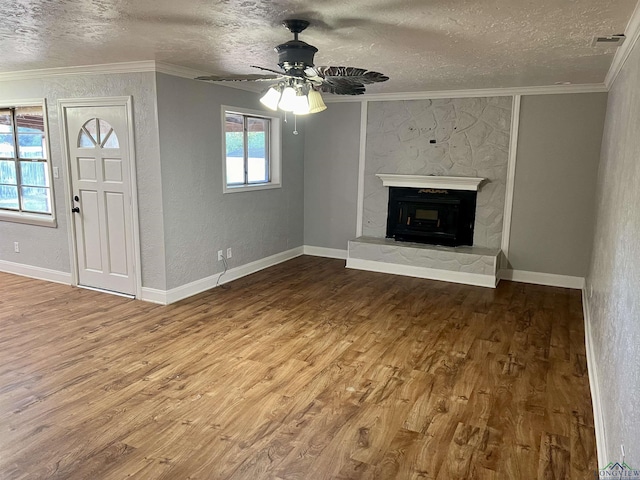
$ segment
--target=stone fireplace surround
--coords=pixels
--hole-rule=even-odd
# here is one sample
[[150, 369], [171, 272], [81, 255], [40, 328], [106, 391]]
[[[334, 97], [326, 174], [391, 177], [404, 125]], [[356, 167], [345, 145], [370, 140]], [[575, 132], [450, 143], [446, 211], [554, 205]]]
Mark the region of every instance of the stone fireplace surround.
[[[484, 247], [449, 247], [410, 242], [400, 242], [392, 239], [371, 237], [360, 237], [348, 243], [347, 267], [352, 268], [411, 276], [495, 288], [497, 283], [498, 261], [501, 249]], [[477, 191], [485, 179], [478, 177], [464, 177], [382, 174], [377, 174], [385, 187], [398, 186], [403, 187]]]
[[[373, 101], [368, 102], [362, 178], [362, 196], [360, 237], [348, 244], [348, 267], [493, 287], [502, 243], [512, 108], [512, 97], [475, 97], [425, 100]], [[474, 231], [474, 245], [470, 247], [442, 247], [393, 241], [385, 238], [387, 218], [388, 190], [377, 174], [403, 175], [404, 180], [417, 176], [429, 177], [484, 178], [478, 190]], [[391, 252], [401, 243], [404, 250]]]

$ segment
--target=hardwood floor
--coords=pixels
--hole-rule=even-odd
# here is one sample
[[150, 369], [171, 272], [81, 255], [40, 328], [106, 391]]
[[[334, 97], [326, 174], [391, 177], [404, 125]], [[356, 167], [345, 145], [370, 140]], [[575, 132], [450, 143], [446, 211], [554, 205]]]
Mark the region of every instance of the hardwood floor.
[[0, 478], [5, 479], [345, 479], [591, 479], [596, 468], [595, 439], [586, 366], [580, 291], [504, 282], [495, 290], [344, 269], [343, 261], [304, 256], [167, 307], [0, 273]]

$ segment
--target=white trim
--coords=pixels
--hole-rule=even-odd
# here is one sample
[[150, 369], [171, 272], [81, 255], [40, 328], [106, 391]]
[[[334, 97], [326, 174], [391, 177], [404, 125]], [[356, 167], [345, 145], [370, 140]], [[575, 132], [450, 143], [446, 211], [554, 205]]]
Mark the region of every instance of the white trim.
[[481, 183], [485, 178], [473, 177], [434, 176], [394, 174], [376, 174], [382, 181], [384, 187], [404, 187], [423, 188], [450, 189], [470, 191], [477, 191]]
[[42, 98], [41, 102], [44, 120], [44, 133], [47, 151], [47, 157], [46, 165], [49, 183], [49, 187], [51, 199], [50, 201], [51, 211], [51, 215], [49, 216], [50, 222], [47, 223], [47, 226], [57, 227], [56, 201], [55, 200], [55, 185], [53, 171], [53, 163], [50, 138], [49, 123], [49, 117], [48, 106], [46, 98]]
[[71, 275], [70, 273], [22, 264], [3, 260], [0, 260], [0, 271], [36, 279], [69, 285], [71, 284]]
[[152, 303], [163, 305], [167, 305], [167, 291], [146, 287], [142, 287], [141, 295], [138, 299]]
[[586, 286], [582, 288], [582, 298], [584, 325], [587, 367], [592, 401], [596, 442], [596, 448], [598, 460], [598, 468], [604, 468], [607, 464], [607, 451], [604, 418], [601, 405], [601, 399], [602, 397], [599, 386], [599, 380], [595, 353], [591, 328], [591, 320]]
[[[415, 100], [450, 98], [487, 97], [521, 95], [543, 95], [556, 94], [587, 93], [608, 92], [608, 87], [603, 83], [595, 84], [558, 85], [538, 86], [514, 87], [475, 89], [430, 91], [366, 94], [361, 96], [356, 100], [347, 96], [340, 96], [338, 95], [323, 97], [325, 103], [341, 103], [359, 101], [392, 101]], [[632, 42], [625, 42], [625, 44]]]
[[265, 258], [257, 260], [241, 266], [233, 268], [227, 271], [223, 277], [220, 283], [224, 284], [251, 274], [255, 273], [259, 271], [303, 255], [304, 251], [303, 245], [289, 250], [275, 254]]
[[68, 243], [71, 267], [71, 285], [78, 285], [77, 260], [77, 250], [75, 240], [75, 229], [74, 220], [71, 211], [71, 199], [73, 198], [71, 180], [71, 170], [70, 157], [66, 132], [66, 125], [64, 109], [62, 104], [59, 100], [57, 104], [59, 129], [61, 138], [62, 160], [62, 166], [64, 171], [63, 178], [65, 193], [65, 202], [63, 207], [66, 216]]
[[[252, 184], [246, 185], [226, 186], [223, 190], [224, 194], [236, 193], [252, 191], [266, 190], [273, 189], [277, 189], [282, 187], [281, 183], [267, 182], [269, 183]], [[226, 171], [224, 177], [222, 178], [226, 178]]]
[[10, 81], [36, 79], [40, 79], [54, 76], [73, 75], [102, 74], [117, 74], [128, 73], [155, 72], [157, 69], [156, 62], [151, 60], [146, 61], [124, 62], [118, 63], [89, 65], [39, 69], [9, 72], [0, 73], [0, 81]]
[[304, 255], [316, 256], [321, 257], [340, 259], [346, 259], [348, 254], [347, 250], [338, 249], [322, 247], [306, 245], [304, 245], [303, 250]]
[[212, 74], [210, 72], [206, 72], [199, 70], [181, 66], [160, 62], [155, 62], [155, 72], [183, 78], [192, 79], [192, 80], [200, 76], [207, 76]]
[[638, 2], [632, 14], [625, 30], [626, 41], [617, 49], [610, 67], [604, 82], [608, 90], [611, 89], [614, 83], [635, 45], [640, 37], [640, 2]]
[[[23, 224], [47, 227], [56, 228], [57, 226], [57, 222], [54, 213], [55, 212], [53, 194], [53, 189], [51, 192], [52, 214], [39, 214], [35, 213], [5, 210], [0, 210], [0, 221], [4, 221]], [[50, 188], [52, 189], [53, 182], [50, 182]], [[48, 159], [46, 163], [51, 163]]]
[[6, 99], [0, 100], [0, 105], [3, 107], [41, 106], [46, 106], [46, 98], [31, 98], [27, 99]]
[[497, 280], [494, 276], [475, 273], [470, 273], [455, 271], [451, 271], [406, 265], [352, 258], [348, 258], [346, 264], [347, 268], [414, 277], [485, 287], [495, 288], [497, 284]]
[[130, 180], [133, 229], [134, 266], [135, 284], [136, 289], [135, 294], [138, 299], [142, 293], [142, 266], [141, 243], [139, 217], [138, 194], [137, 165], [135, 145], [135, 128], [134, 124], [135, 120], [133, 110], [133, 96], [127, 96], [125, 102], [128, 124], [130, 168]]
[[128, 294], [110, 290], [94, 287], [83, 285], [78, 285], [77, 287], [82, 289], [89, 290], [101, 293], [110, 294], [108, 295], [113, 295], [130, 299], [136, 299], [135, 295]]
[[[65, 112], [65, 108], [84, 107], [115, 106], [124, 107], [127, 119], [129, 140], [130, 192], [132, 221], [133, 249], [133, 274], [135, 278], [135, 294], [138, 299], [142, 296], [142, 278], [140, 236], [136, 166], [134, 123], [132, 103], [132, 96], [119, 96], [116, 97], [58, 99], [58, 118], [60, 123], [61, 145], [64, 149], [63, 154], [63, 163], [66, 172], [65, 179], [65, 187], [67, 203], [72, 197], [70, 152], [68, 143]], [[72, 269], [72, 285], [78, 285], [77, 249], [75, 239], [75, 222], [71, 213], [70, 205], [65, 202]]]
[[356, 232], [356, 237], [362, 236], [363, 227], [364, 191], [364, 182], [366, 155], [367, 120], [368, 118], [368, 103], [366, 100], [361, 103], [360, 124], [359, 152], [357, 198]]
[[501, 279], [510, 281], [535, 284], [575, 289], [582, 289], [586, 280], [582, 277], [580, 277], [545, 273], [517, 270], [505, 269], [498, 272]]
[[131, 102], [132, 96], [114, 96], [112, 97], [91, 97], [69, 98], [58, 99], [58, 104], [63, 103], [65, 107], [91, 107], [114, 106], [125, 106]]
[[167, 291], [148, 288], [142, 288], [141, 300], [162, 304], [170, 304], [213, 288], [219, 283], [221, 285], [289, 260], [304, 254], [304, 248], [300, 246], [238, 267], [233, 268], [224, 273], [218, 273], [172, 289]]
[[[361, 102], [372, 101], [453, 98], [524, 95], [536, 95], [580, 93], [607, 92], [617, 73], [614, 69], [618, 64], [620, 69], [637, 38], [637, 27], [638, 21], [634, 20], [638, 15], [636, 9], [627, 28], [627, 39], [618, 51], [608, 75], [606, 83], [586, 84], [533, 86], [451, 90], [444, 90], [390, 93], [365, 94], [356, 100], [349, 96], [341, 96], [337, 95], [323, 96], [325, 103]], [[115, 74], [153, 72], [191, 79], [196, 77], [209, 75], [209, 72], [152, 60], [49, 68], [17, 71], [0, 73], [0, 81], [9, 81], [39, 79], [55, 76], [99, 74]], [[234, 82], [229, 82], [224, 86], [258, 93], [258, 87], [251, 88], [248, 83]], [[616, 60], [617, 56], [622, 60]]]
[[515, 179], [519, 125], [521, 99], [521, 95], [514, 95], [512, 103], [512, 107], [508, 165], [504, 207], [501, 249], [503, 253], [503, 258], [508, 260], [511, 228]]
[[[0, 106], [7, 107], [27, 107], [32, 106], [41, 107], [44, 121], [44, 138], [46, 154], [45, 163], [48, 175], [51, 213], [39, 213], [22, 211], [0, 210], [0, 221], [5, 221], [46, 227], [57, 228], [56, 205], [55, 199], [54, 180], [52, 166], [53, 161], [51, 157], [51, 144], [49, 134], [49, 119], [46, 98], [36, 98], [38, 99], [14, 100], [0, 100]], [[16, 150], [15, 155], [19, 154]]]

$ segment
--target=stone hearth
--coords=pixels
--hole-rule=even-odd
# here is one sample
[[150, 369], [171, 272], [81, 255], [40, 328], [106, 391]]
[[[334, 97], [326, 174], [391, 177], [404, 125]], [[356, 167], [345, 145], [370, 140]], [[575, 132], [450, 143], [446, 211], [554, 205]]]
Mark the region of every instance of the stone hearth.
[[360, 237], [349, 242], [348, 247], [347, 267], [358, 269], [411, 276], [495, 288], [497, 281], [498, 260], [501, 249], [481, 247], [446, 247], [407, 242], [398, 242], [394, 240], [374, 237]]

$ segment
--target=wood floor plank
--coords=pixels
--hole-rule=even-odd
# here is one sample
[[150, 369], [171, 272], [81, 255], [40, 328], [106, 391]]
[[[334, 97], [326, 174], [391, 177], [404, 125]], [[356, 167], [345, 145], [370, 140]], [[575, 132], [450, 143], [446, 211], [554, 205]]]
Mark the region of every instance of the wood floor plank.
[[273, 480], [372, 479], [590, 479], [596, 467], [595, 439], [586, 362], [580, 293], [560, 288], [504, 282], [491, 289], [345, 269], [343, 261], [304, 256], [165, 307], [72, 287], [0, 273], [0, 479], [7, 479], [269, 479]]
[[569, 479], [571, 470], [570, 465], [570, 445], [569, 438], [559, 435], [544, 433], [542, 436], [540, 451], [540, 461], [539, 465], [538, 478], [552, 480], [562, 480]]

